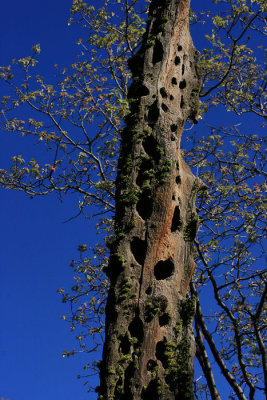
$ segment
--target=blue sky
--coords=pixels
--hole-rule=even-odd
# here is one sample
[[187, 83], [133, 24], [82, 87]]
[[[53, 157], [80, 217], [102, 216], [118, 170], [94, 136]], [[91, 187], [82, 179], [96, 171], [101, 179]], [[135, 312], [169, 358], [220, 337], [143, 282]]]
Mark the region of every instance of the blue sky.
[[[1, 203], [0, 212], [1, 229], [0, 253], [0, 398], [12, 400], [74, 400], [96, 399], [96, 395], [87, 393], [80, 381], [76, 379], [86, 358], [80, 357], [66, 359], [61, 357], [62, 351], [71, 349], [76, 345], [74, 336], [59, 316], [68, 313], [68, 306], [62, 304], [57, 289], [61, 287], [71, 287], [73, 280], [73, 274], [69, 265], [72, 259], [78, 256], [77, 245], [95, 240], [93, 225], [82, 219], [75, 219], [68, 223], [62, 223], [75, 213], [75, 200], [68, 196], [62, 204], [53, 195], [43, 198], [28, 199], [22, 193], [0, 190]], [[0, 21], [0, 65], [9, 64], [12, 58], [19, 58], [30, 54], [32, 46], [37, 43], [41, 43], [40, 66], [41, 72], [49, 78], [54, 74], [54, 65], [67, 66], [73, 62], [80, 49], [75, 44], [79, 36], [78, 29], [75, 25], [67, 26], [72, 0], [14, 0], [10, 2], [4, 0], [1, 6]], [[5, 166], [11, 155], [20, 154], [21, 148], [28, 152], [24, 138], [15, 138], [10, 135], [0, 135], [0, 168]], [[201, 33], [198, 37], [202, 36], [206, 27], [200, 26]], [[210, 4], [207, 0], [201, 3]]]
[[[69, 265], [72, 259], [77, 257], [77, 245], [92, 240], [89, 223], [81, 219], [64, 224], [63, 222], [73, 214], [73, 199], [69, 198], [63, 203], [58, 202], [55, 196], [30, 200], [21, 193], [1, 190], [0, 197], [1, 201], [0, 214], [1, 225], [0, 264], [0, 318], [1, 322], [0, 339], [0, 398], [15, 400], [53, 400], [92, 399], [97, 396], [88, 393], [76, 376], [81, 373], [82, 357], [66, 359], [61, 356], [62, 351], [72, 349], [75, 345], [74, 335], [70, 331], [68, 325], [59, 318], [68, 311], [68, 307], [62, 304], [60, 295], [56, 292], [59, 287], [70, 287], [73, 282], [71, 269]], [[68, 27], [67, 22], [72, 1], [68, 0], [23, 1], [15, 0], [11, 2], [5, 1], [1, 4], [0, 23], [0, 65], [9, 64], [12, 58], [19, 58], [31, 53], [32, 44], [41, 43], [40, 66], [48, 77], [52, 74], [56, 63], [63, 66], [72, 63], [79, 50], [75, 44], [77, 33], [75, 25]], [[20, 153], [24, 142], [11, 136], [0, 135], [0, 158], [2, 168], [12, 154]]]

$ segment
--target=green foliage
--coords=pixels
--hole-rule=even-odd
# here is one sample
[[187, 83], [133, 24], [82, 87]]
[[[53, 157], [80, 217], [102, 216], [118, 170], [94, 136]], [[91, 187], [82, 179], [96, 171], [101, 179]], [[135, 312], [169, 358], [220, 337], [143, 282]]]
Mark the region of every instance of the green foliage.
[[146, 321], [148, 322], [152, 320], [156, 315], [160, 313], [161, 309], [160, 304], [160, 300], [158, 299], [154, 299], [150, 302], [146, 303], [145, 308], [145, 313]]
[[121, 282], [120, 287], [120, 291], [118, 299], [118, 302], [121, 302], [129, 298], [129, 292], [132, 287], [132, 283], [131, 283], [129, 278], [126, 278]]
[[[264, 257], [264, 239], [266, 204], [265, 199], [266, 183], [264, 182], [266, 161], [265, 155], [266, 141], [265, 137], [261, 135], [245, 134], [236, 127], [213, 129], [209, 136], [200, 138], [196, 144], [193, 134], [188, 140], [193, 142], [194, 149], [190, 150], [190, 164], [199, 159], [199, 177], [207, 183], [208, 191], [201, 191], [198, 201], [198, 207], [201, 226], [198, 234], [196, 255], [197, 271], [195, 278], [195, 284], [202, 296], [210, 296], [212, 292], [216, 302], [213, 316], [209, 312], [209, 318], [206, 322], [206, 328], [212, 330], [214, 322], [219, 323], [215, 336], [220, 342], [221, 359], [230, 367], [225, 370], [224, 376], [228, 377], [233, 371], [231, 366], [235, 365], [234, 375], [236, 382], [241, 384], [246, 381], [250, 384], [251, 391], [259, 383], [262, 369], [262, 360], [261, 341], [264, 334], [264, 320], [267, 312], [261, 306], [265, 293], [265, 272], [261, 263]], [[205, 384], [200, 388], [205, 392]], [[245, 363], [247, 368], [242, 369]]]
[[164, 347], [165, 347], [164, 355], [166, 360], [166, 366], [165, 379], [168, 384], [172, 390], [178, 392], [181, 397], [186, 400], [192, 400], [192, 383], [193, 377], [186, 366], [190, 358], [191, 352], [190, 344], [189, 339], [185, 336], [178, 344], [174, 342], [166, 342]]
[[157, 175], [157, 177], [159, 185], [161, 185], [167, 182], [167, 181], [170, 176], [170, 174], [172, 166], [172, 162], [171, 160], [167, 160], [161, 159], [159, 163]]
[[[266, 13], [266, 5], [264, 0], [254, 1], [256, 2], [234, 0], [228, 3], [223, 13], [221, 10], [223, 1], [219, 0], [214, 3], [219, 4], [218, 8], [218, 14], [212, 17], [213, 28], [211, 33], [205, 36], [208, 42], [207, 48], [203, 50], [200, 60], [199, 67], [204, 74], [203, 81], [204, 87], [201, 94], [201, 98], [206, 98], [202, 105], [202, 109], [206, 111], [212, 106], [224, 105], [228, 111], [233, 111], [239, 115], [250, 112], [262, 117], [266, 117], [266, 109], [264, 105], [266, 101], [266, 90], [264, 82], [266, 81], [266, 70], [264, 66], [264, 55], [260, 55], [259, 52], [263, 47], [262, 41], [266, 30], [264, 16], [264, 10]], [[259, 46], [256, 49], [252, 39], [254, 32]], [[209, 18], [210, 13], [208, 10], [207, 14]], [[211, 97], [206, 97], [212, 93]]]
[[191, 295], [193, 296], [187, 298], [185, 302], [183, 303], [182, 304], [181, 308], [180, 313], [183, 323], [184, 326], [190, 326], [192, 323], [193, 318], [195, 314], [196, 304], [196, 299], [194, 295]]
[[187, 241], [193, 241], [195, 238], [197, 233], [199, 220], [198, 217], [198, 215], [194, 213], [192, 213], [190, 220], [185, 226], [184, 229], [184, 240]]
[[[127, 66], [127, 60], [138, 45], [144, 31], [144, 21], [133, 7], [129, 7], [124, 20], [119, 17], [124, 8], [123, 4], [114, 5], [108, 1], [100, 1], [97, 9], [80, 1], [74, 1], [71, 10], [72, 17], [69, 23], [82, 22], [83, 28], [82, 33], [83, 37], [78, 40], [78, 45], [82, 47], [82, 55], [69, 67], [59, 71], [57, 64], [55, 67], [59, 76], [56, 85], [47, 84], [44, 79], [32, 70], [38, 65], [35, 57], [40, 51], [40, 44], [33, 46], [33, 55], [13, 61], [11, 66], [1, 68], [0, 78], [13, 90], [14, 95], [3, 96], [0, 122], [2, 130], [33, 138], [49, 150], [45, 164], [36, 160], [32, 166], [26, 159], [23, 166], [15, 158], [9, 171], [5, 169], [0, 171], [0, 180], [3, 187], [22, 190], [30, 196], [41, 195], [56, 191], [60, 197], [70, 192], [77, 192], [79, 199], [78, 204], [79, 214], [86, 214], [86, 209], [93, 204], [100, 213], [106, 213], [114, 210], [114, 183], [119, 145], [119, 138], [124, 118], [128, 112], [127, 92], [130, 76]], [[17, 119], [14, 115], [24, 105], [28, 106], [31, 113], [26, 120]], [[21, 70], [25, 76], [21, 83], [17, 83], [13, 78]]]

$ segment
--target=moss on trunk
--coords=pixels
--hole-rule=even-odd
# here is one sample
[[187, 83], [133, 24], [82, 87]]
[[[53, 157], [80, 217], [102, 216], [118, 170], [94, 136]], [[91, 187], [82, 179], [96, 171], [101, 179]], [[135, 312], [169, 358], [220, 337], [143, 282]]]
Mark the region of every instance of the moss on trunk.
[[191, 118], [196, 122], [197, 104], [201, 81], [195, 64], [196, 52], [189, 33], [189, 0], [152, 0], [142, 46], [136, 55], [128, 61], [133, 75], [133, 81], [129, 91], [130, 114], [126, 117], [126, 126], [122, 134], [116, 189], [115, 233], [109, 244], [111, 255], [108, 269], [111, 285], [107, 303], [106, 337], [100, 371], [99, 400], [179, 400], [193, 399], [192, 391], [194, 344], [191, 325], [194, 311], [194, 299], [187, 298], [189, 283], [195, 268], [192, 243], [195, 237], [198, 225], [194, 202], [199, 183], [183, 160], [180, 148], [180, 141], [186, 119]]

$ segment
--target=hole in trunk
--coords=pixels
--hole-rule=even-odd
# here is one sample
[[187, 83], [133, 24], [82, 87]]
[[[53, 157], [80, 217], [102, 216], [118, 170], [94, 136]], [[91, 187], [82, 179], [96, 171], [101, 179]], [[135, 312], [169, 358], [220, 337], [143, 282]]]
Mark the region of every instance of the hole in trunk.
[[143, 324], [140, 318], [139, 318], [137, 314], [130, 324], [128, 328], [131, 335], [131, 337], [133, 337], [137, 338], [139, 343], [143, 340], [144, 335]]
[[174, 212], [172, 222], [171, 228], [171, 232], [179, 231], [182, 227], [183, 224], [182, 223], [180, 216], [180, 211], [179, 206], [176, 206]]
[[177, 81], [176, 77], [173, 77], [172, 79], [172, 83], [173, 85], [177, 85]]
[[157, 63], [158, 62], [162, 61], [164, 52], [162, 43], [158, 40], [157, 39], [153, 50], [153, 54], [152, 61], [153, 65]]
[[181, 89], [184, 89], [186, 86], [186, 80], [185, 79], [181, 81], [179, 85], [180, 90]]
[[158, 262], [154, 268], [154, 274], [157, 280], [163, 280], [173, 275], [174, 271], [174, 264], [172, 259], [170, 258], [168, 259], [162, 262], [162, 260]]
[[171, 127], [170, 126], [172, 132], [176, 132], [178, 127], [176, 124], [172, 124]]
[[146, 289], [145, 293], [148, 295], [150, 295], [152, 292], [152, 287], [150, 286]]
[[128, 354], [130, 351], [131, 345], [129, 341], [129, 339], [127, 335], [123, 336], [121, 336], [120, 339], [120, 351], [124, 354]]
[[167, 112], [169, 109], [167, 105], [163, 103], [162, 102], [162, 106], [161, 106], [164, 112]]
[[147, 387], [142, 389], [141, 398], [141, 400], [160, 400], [161, 397], [160, 396], [161, 382], [158, 377], [157, 379], [152, 380]]
[[148, 124], [153, 126], [157, 121], [159, 116], [159, 109], [157, 103], [157, 99], [150, 107], [148, 113]]
[[145, 151], [153, 160], [158, 161], [160, 160], [161, 155], [159, 149], [157, 140], [152, 136], [148, 136], [143, 140], [142, 144]]
[[161, 327], [164, 326], [168, 325], [170, 323], [171, 319], [170, 315], [167, 313], [162, 314], [164, 315], [159, 316], [159, 324]]
[[142, 240], [137, 237], [134, 237], [131, 243], [131, 250], [137, 262], [142, 265], [144, 264], [145, 257], [146, 255], [147, 245], [145, 240]]
[[182, 46], [180, 45], [178, 45], [178, 51], [182, 51]]
[[145, 220], [149, 219], [152, 213], [153, 209], [153, 202], [151, 196], [151, 191], [149, 190], [143, 190], [142, 194], [140, 196], [139, 200], [136, 205], [136, 209], [142, 219]]
[[176, 178], [176, 183], [179, 184], [181, 183], [181, 177], [178, 175]]
[[167, 93], [164, 87], [163, 86], [160, 90], [160, 93], [163, 98], [167, 98]]
[[156, 345], [156, 358], [161, 361], [162, 364], [164, 369], [168, 368], [167, 367], [167, 356], [165, 354], [165, 349], [166, 339], [165, 337], [163, 341], [159, 341]]
[[179, 65], [181, 61], [179, 56], [176, 56], [175, 59], [175, 65]]
[[128, 98], [137, 98], [149, 95], [149, 90], [145, 85], [136, 83], [137, 84], [132, 84], [129, 89]]

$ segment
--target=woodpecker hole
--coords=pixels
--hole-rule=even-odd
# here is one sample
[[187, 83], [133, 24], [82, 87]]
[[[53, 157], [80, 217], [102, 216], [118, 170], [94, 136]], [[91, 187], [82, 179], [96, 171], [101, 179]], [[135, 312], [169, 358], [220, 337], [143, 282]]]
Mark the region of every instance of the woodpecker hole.
[[142, 240], [135, 236], [131, 242], [131, 250], [134, 257], [139, 264], [143, 266], [144, 262], [146, 255], [147, 248], [147, 244], [145, 240]]
[[172, 276], [174, 272], [174, 264], [172, 259], [170, 258], [168, 259], [162, 262], [162, 260], [157, 263], [154, 268], [154, 274], [156, 279], [159, 280], [163, 280], [168, 278]]

